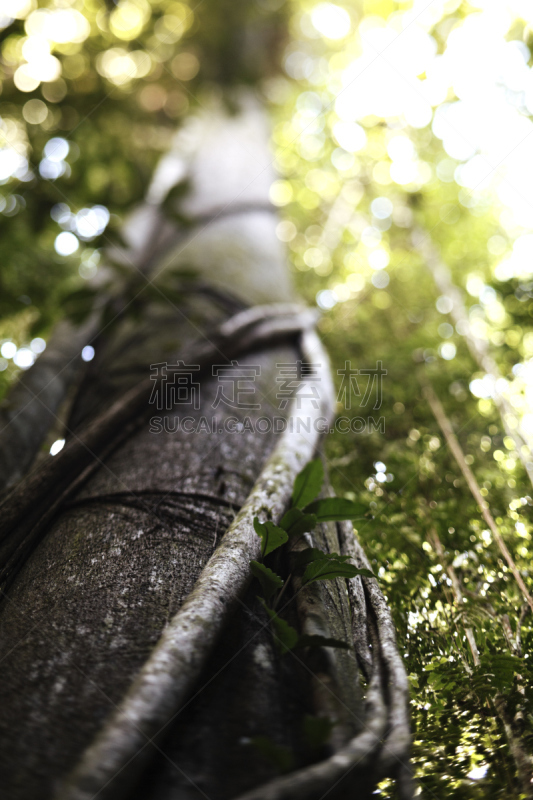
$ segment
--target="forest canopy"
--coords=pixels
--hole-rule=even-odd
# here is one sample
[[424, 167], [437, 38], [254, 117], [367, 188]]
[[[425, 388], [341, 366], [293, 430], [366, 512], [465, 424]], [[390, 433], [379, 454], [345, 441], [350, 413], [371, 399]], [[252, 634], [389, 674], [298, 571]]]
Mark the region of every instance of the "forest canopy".
[[[331, 480], [338, 496], [367, 504], [373, 514], [356, 529], [391, 606], [412, 689], [413, 759], [418, 780], [427, 797], [524, 797], [524, 774], [531, 771], [533, 694], [531, 589], [533, 438], [533, 93], [533, 6], [526, 0], [416, 0], [407, 3], [390, 0], [261, 0], [257, 3], [171, 0], [48, 0], [1, 0], [0, 225], [0, 389], [3, 393], [44, 351], [54, 323], [66, 316], [78, 323], [87, 316], [97, 291], [121, 279], [121, 268], [109, 256], [124, 220], [146, 192], [153, 169], [183, 123], [217, 96], [231, 108], [233, 86], [246, 83], [268, 108], [272, 123], [272, 160], [278, 175], [270, 190], [270, 200], [279, 210], [278, 239], [285, 244], [298, 293], [323, 312], [318, 328], [332, 359], [338, 391], [338, 413], [348, 421], [328, 438], [326, 447]], [[379, 398], [366, 392], [378, 363], [385, 372]], [[45, 451], [59, 452], [64, 439], [56, 429], [45, 443]], [[459, 444], [455, 451], [446, 435], [452, 428]], [[381, 797], [391, 797], [389, 783], [382, 783]], [[95, 351], [88, 345], [82, 357], [89, 362]]]

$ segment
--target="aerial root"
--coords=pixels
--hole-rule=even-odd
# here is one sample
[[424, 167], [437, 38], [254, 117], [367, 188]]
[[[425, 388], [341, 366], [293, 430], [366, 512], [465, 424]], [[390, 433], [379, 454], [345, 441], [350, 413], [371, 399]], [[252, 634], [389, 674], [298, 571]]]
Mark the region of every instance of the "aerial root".
[[[388, 716], [381, 668], [378, 662], [370, 679], [366, 697], [362, 730], [329, 758], [271, 781], [238, 796], [237, 800], [317, 800], [330, 793], [334, 798], [336, 789], [346, 789], [346, 782], [359, 782], [362, 770], [373, 775], [383, 739], [386, 735]], [[371, 636], [376, 649], [380, 649], [376, 628], [372, 626]]]
[[[303, 396], [293, 403], [291, 419], [244, 505], [206, 565], [189, 596], [164, 631], [156, 647], [115, 712], [81, 758], [78, 765], [59, 790], [55, 800], [118, 800], [125, 796], [143, 770], [152, 748], [190, 699], [202, 671], [239, 599], [243, 596], [250, 582], [249, 561], [260, 556], [260, 544], [253, 527], [253, 517], [279, 519], [288, 505], [295, 476], [314, 455], [319, 439], [318, 425], [298, 426], [298, 418], [314, 423], [320, 418], [331, 419], [334, 399], [328, 358], [315, 333], [291, 309], [283, 325], [279, 306], [269, 325], [266, 306], [256, 318], [247, 311], [236, 315], [219, 334], [217, 349], [225, 338], [225, 354], [237, 354], [244, 329], [248, 347], [299, 331], [303, 358], [317, 367], [323, 391], [321, 408], [315, 409], [312, 400]], [[355, 578], [349, 588], [354, 608], [354, 632], [365, 630], [365, 635], [353, 642], [369, 682], [365, 705], [364, 723], [359, 733], [327, 759], [270, 782], [240, 796], [239, 800], [316, 800], [365, 771], [375, 779], [387, 775], [396, 775], [402, 800], [413, 796], [407, 759], [410, 741], [407, 708], [407, 680], [401, 658], [397, 650], [393, 622], [376, 580]], [[358, 566], [370, 567], [349, 523], [337, 523], [341, 554], [349, 555]], [[131, 420], [138, 411], [139, 396], [150, 388], [143, 384], [118, 408], [110, 409], [103, 423]], [[196, 355], [206, 363], [216, 355], [202, 344]], [[95, 422], [88, 437], [94, 446]], [[368, 658], [368, 643], [372, 643], [372, 658]], [[89, 446], [83, 440], [78, 448]]]
[[[188, 701], [200, 674], [236, 604], [246, 591], [251, 578], [249, 561], [260, 557], [260, 543], [253, 527], [253, 517], [265, 518], [267, 513], [275, 520], [279, 519], [288, 505], [296, 476], [315, 453], [320, 433], [317, 420], [331, 417], [333, 396], [327, 356], [314, 332], [305, 329], [301, 336], [302, 357], [316, 366], [324, 392], [319, 409], [314, 407], [313, 400], [302, 395], [293, 403], [291, 419], [245, 503], [204, 568], [191, 593], [164, 631], [158, 643], [117, 710], [83, 755], [80, 762], [56, 796], [59, 800], [91, 800], [97, 795], [100, 800], [123, 798], [142, 770], [150, 749], [147, 745], [160, 737]], [[298, 419], [312, 424], [299, 426]]]
[[[236, 800], [319, 800], [327, 794], [335, 798], [335, 789], [345, 793], [347, 783], [352, 779], [352, 786], [358, 785], [362, 772], [368, 771], [376, 780], [389, 776], [396, 777], [399, 796], [402, 800], [412, 799], [414, 788], [409, 763], [410, 736], [408, 706], [408, 683], [403, 663], [397, 648], [393, 621], [385, 599], [375, 579], [357, 577], [348, 581], [354, 619], [354, 644], [360, 665], [369, 681], [367, 692], [362, 730], [328, 759], [274, 780], [239, 796]], [[351, 557], [356, 566], [367, 569], [371, 567], [361, 546], [357, 540], [350, 522], [337, 522], [341, 553]], [[360, 635], [364, 627], [364, 637]]]
[[[72, 494], [101, 467], [103, 458], [108, 457], [142, 422], [151, 406], [148, 401], [154, 386], [153, 380], [148, 376], [78, 432], [74, 432], [61, 452], [47, 460], [20, 482], [0, 504], [0, 590], [5, 592], [31, 551], [40, 540], [50, 521], [51, 517]], [[208, 341], [197, 342], [179, 356], [187, 363], [198, 364], [204, 373], [220, 357], [234, 358], [259, 346], [297, 337], [316, 323], [316, 312], [291, 303], [278, 303], [240, 311], [211, 333]], [[33, 501], [28, 505], [28, 496]]]
[[[378, 764], [378, 774], [382, 777], [396, 774], [399, 795], [402, 800], [412, 797], [414, 789], [409, 763], [409, 754], [411, 741], [408, 706], [409, 702], [408, 681], [403, 661], [397, 647], [394, 623], [385, 598], [376, 579], [363, 577], [349, 579], [349, 584], [360, 579], [363, 585], [369, 613], [368, 618], [374, 617], [379, 643], [377, 662], [374, 658], [373, 669], [381, 668], [385, 677], [385, 696], [388, 712], [388, 728], [380, 753]], [[338, 522], [338, 528], [342, 554], [350, 556], [356, 566], [371, 570], [371, 566], [354, 532], [352, 522]]]

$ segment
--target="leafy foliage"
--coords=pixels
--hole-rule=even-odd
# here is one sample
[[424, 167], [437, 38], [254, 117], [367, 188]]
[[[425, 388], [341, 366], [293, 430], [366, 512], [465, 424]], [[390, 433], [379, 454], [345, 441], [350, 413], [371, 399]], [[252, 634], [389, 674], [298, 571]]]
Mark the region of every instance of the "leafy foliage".
[[255, 531], [261, 539], [261, 555], [265, 557], [288, 541], [288, 535], [286, 531], [269, 521], [262, 524], [256, 516], [253, 523]]
[[[311, 6], [294, 1], [273, 12], [278, 3], [204, 2], [198, 6], [166, 0], [131, 4], [142, 12], [119, 25], [123, 3], [62, 3], [46, 0], [38, 5], [52, 12], [69, 8], [83, 16], [77, 41], [49, 42], [58, 77], [22, 89], [16, 71], [25, 65], [35, 4], [16, 4], [15, 18], [4, 16], [2, 39], [2, 152], [17, 168], [3, 180], [0, 201], [0, 339], [25, 348], [67, 312], [77, 321], [90, 309], [87, 280], [102, 279], [111, 262], [104, 248], [118, 243], [121, 220], [143, 195], [155, 164], [183, 119], [203, 101], [209, 83], [258, 82], [274, 113], [273, 154], [280, 177], [271, 192], [284, 217], [277, 233], [287, 245], [300, 294], [326, 310], [319, 327], [333, 361], [341, 413], [354, 425], [344, 434], [337, 429], [327, 442], [328, 468], [340, 499], [361, 505], [357, 531], [389, 598], [411, 682], [415, 765], [425, 795], [463, 800], [519, 797], [504, 731], [490, 702], [501, 691], [527, 750], [533, 751], [531, 671], [528, 665], [533, 643], [533, 615], [522, 613], [522, 599], [418, 389], [417, 369], [430, 376], [524, 580], [531, 587], [533, 494], [514, 442], [502, 425], [490, 392], [474, 394], [475, 382], [486, 378], [466, 346], [461, 328], [438, 301], [443, 298], [412, 242], [417, 230], [429, 233], [465, 300], [468, 320], [502, 372], [512, 407], [522, 416], [530, 413], [530, 366], [533, 353], [533, 288], [530, 269], [509, 273], [506, 266], [527, 242], [528, 226], [491, 196], [483, 183], [472, 190], [461, 184], [470, 161], [446, 150], [438, 134], [437, 109], [457, 103], [456, 85], [447, 85], [426, 120], [373, 109], [356, 123], [358, 102], [343, 104], [363, 42], [355, 30], [359, 15], [366, 38], [388, 34], [397, 45], [416, 28], [440, 59], [474, 19], [483, 20], [490, 4], [436, 3], [421, 14], [407, 3], [370, 0], [355, 11], [353, 4], [340, 2], [351, 24], [349, 35], [332, 39], [315, 27]], [[502, 2], [502, 17], [490, 28], [509, 40], [499, 49], [517, 56], [504, 70], [496, 66], [497, 51], [490, 47], [499, 81], [530, 71], [531, 23], [526, 5]], [[339, 371], [348, 359], [355, 368], [371, 367], [380, 359], [387, 370], [379, 414], [385, 421], [385, 434], [359, 422], [370, 417], [362, 376], [350, 406]], [[313, 465], [299, 484], [297, 501], [279, 523], [291, 542], [320, 523], [314, 506], [320, 466]], [[77, 236], [76, 214], [97, 204], [110, 212], [108, 227], [96, 236]], [[524, 91], [502, 85], [500, 94], [485, 105], [501, 111], [507, 101], [520, 124], [530, 123]], [[63, 139], [69, 147], [58, 177], [46, 177], [46, 148], [53, 139]], [[263, 564], [252, 568], [268, 600], [282, 590]], [[0, 392], [6, 389], [20, 369], [11, 358], [0, 359]], [[53, 245], [64, 231], [79, 238], [77, 251], [62, 256]], [[422, 82], [424, 94], [437, 85], [429, 72], [402, 82], [410, 89]], [[464, 632], [472, 626], [482, 663], [476, 667]], [[272, 73], [272, 54], [286, 44], [283, 75]], [[383, 80], [381, 91], [359, 95], [381, 103], [395, 76]], [[131, 265], [111, 264], [114, 282], [131, 276]], [[454, 596], [449, 570], [454, 569], [465, 599], [460, 604]], [[526, 212], [527, 193], [516, 192], [502, 179], [501, 195], [516, 194]], [[169, 215], [178, 215], [178, 188], [166, 201]], [[507, 139], [479, 121], [478, 128], [494, 142]], [[486, 765], [486, 778], [469, 779], [471, 768]], [[468, 60], [479, 73], [478, 50]], [[383, 799], [392, 796], [389, 785], [382, 786]], [[511, 641], [501, 620], [510, 619]], [[290, 17], [289, 36], [279, 34]], [[433, 533], [437, 533], [444, 555], [437, 550]], [[252, 44], [241, 58], [243, 39]], [[277, 559], [283, 546], [265, 557]]]
[[295, 508], [303, 508], [309, 504], [319, 493], [323, 483], [324, 477], [324, 472], [322, 463], [320, 459], [316, 459], [309, 462], [299, 474], [295, 481], [292, 497], [292, 503]]
[[[295, 479], [292, 496], [292, 506], [283, 516], [279, 527], [268, 521], [262, 524], [256, 516], [253, 521], [254, 528], [261, 541], [261, 554], [263, 558], [286, 545], [289, 540], [294, 542], [310, 531], [320, 522], [343, 519], [351, 519], [361, 512], [362, 506], [339, 498], [329, 498], [325, 500], [314, 500], [321, 490], [324, 479], [323, 465], [318, 458], [308, 463]], [[261, 585], [263, 596], [259, 598], [271, 622], [275, 642], [282, 655], [293, 649], [311, 647], [337, 647], [347, 649], [350, 645], [337, 639], [314, 635], [301, 635], [275, 612], [276, 603], [272, 609], [266, 601], [271, 599], [279, 589], [284, 590], [285, 585], [282, 579], [267, 566], [254, 560], [250, 562], [252, 573]], [[301, 579], [302, 586], [321, 580], [332, 580], [336, 578], [351, 578], [357, 576], [376, 577], [369, 570], [360, 569], [349, 563], [349, 557], [327, 553], [317, 548], [307, 548], [292, 554], [292, 570], [303, 572]], [[316, 513], [308, 513], [311, 508]], [[299, 507], [305, 504], [303, 511]]]
[[283, 529], [287, 531], [289, 538], [300, 536], [301, 534], [312, 531], [315, 527], [317, 523], [317, 517], [313, 514], [307, 514], [303, 512], [298, 508], [292, 507], [283, 517], [280, 524]]
[[271, 622], [273, 632], [274, 640], [279, 650], [281, 655], [283, 655], [296, 647], [299, 639], [299, 635], [295, 628], [290, 625], [275, 612], [274, 609], [270, 608], [262, 598], [259, 598]]
[[352, 578], [358, 575], [362, 575], [366, 577], [374, 577], [373, 573], [366, 569], [360, 569], [347, 562], [347, 557], [334, 554], [330, 554], [322, 553], [319, 557], [309, 562], [306, 567], [302, 577], [302, 581], [303, 585], [320, 580], [330, 580], [336, 578]]
[[283, 588], [283, 580], [270, 569], [260, 562], [254, 561], [250, 562], [252, 573], [260, 582], [263, 594], [267, 601], [278, 589]]
[[342, 498], [325, 498], [309, 503], [305, 509], [306, 513], [315, 515], [318, 522], [350, 520], [354, 520], [362, 518], [367, 509], [361, 504], [357, 504], [350, 500]]
[[[417, 372], [427, 373], [452, 422], [464, 452], [528, 588], [532, 591], [532, 490], [515, 443], [504, 428], [490, 392], [480, 392], [475, 382], [485, 379], [447, 305], [414, 242], [417, 233], [432, 241], [463, 297], [469, 324], [496, 362], [505, 382], [501, 386], [518, 416], [530, 413], [530, 368], [533, 351], [533, 290], [530, 274], [504, 272], [529, 230], [484, 185], [466, 189], [460, 173], [470, 161], [446, 150], [439, 135], [438, 118], [442, 106], [458, 104], [453, 82], [425, 123], [408, 124], [395, 101], [399, 114], [376, 111], [358, 119], [359, 100], [344, 102], [348, 88], [368, 90], [358, 59], [367, 41], [389, 32], [392, 41], [415, 12], [410, 5], [374, 1], [364, 5], [362, 34], [337, 40], [304, 36], [307, 76], [272, 85], [270, 95], [277, 111], [274, 131], [283, 227], [298, 288], [310, 303], [318, 301], [325, 312], [319, 326], [334, 365], [339, 415], [352, 423], [327, 438], [326, 460], [336, 494], [367, 509], [354, 524], [391, 607], [411, 684], [411, 707], [414, 729], [414, 763], [424, 796], [465, 800], [492, 797], [504, 800], [521, 796], [504, 727], [492, 703], [498, 690], [504, 695], [510, 718], [518, 720], [515, 732], [527, 753], [533, 753], [531, 672], [527, 668], [533, 642], [533, 615], [522, 613], [523, 601], [421, 393]], [[469, 4], [446, 5], [422, 28], [434, 41], [440, 62], [449, 44], [488, 18]], [[372, 368], [379, 359], [387, 370], [379, 410], [363, 402], [368, 383], [360, 374], [346, 382], [341, 373], [347, 360], [353, 369]], [[530, 70], [532, 42], [520, 13], [509, 12], [510, 28], [501, 32], [502, 47], [522, 46]], [[395, 85], [390, 55], [382, 62], [383, 89], [365, 94], [369, 105], [385, 107], [384, 93]], [[401, 142], [419, 176], [406, 183], [396, 170], [399, 162], [393, 148]], [[346, 129], [359, 134], [364, 144], [353, 152], [335, 137]], [[506, 670], [486, 662], [496, 656], [522, 658], [521, 666]], [[476, 668], [464, 629], [471, 626], [482, 660]], [[455, 572], [464, 600], [456, 600], [449, 569]], [[384, 799], [397, 796], [387, 781], [380, 788]], [[384, 419], [384, 432], [372, 427], [370, 417]], [[510, 620], [511, 638], [504, 631], [503, 616]], [[530, 111], [522, 110], [519, 119], [531, 121]], [[479, 69], [477, 56], [471, 55], [472, 71]], [[294, 15], [305, 26], [305, 11]], [[442, 555], [435, 544], [434, 532], [442, 545]]]

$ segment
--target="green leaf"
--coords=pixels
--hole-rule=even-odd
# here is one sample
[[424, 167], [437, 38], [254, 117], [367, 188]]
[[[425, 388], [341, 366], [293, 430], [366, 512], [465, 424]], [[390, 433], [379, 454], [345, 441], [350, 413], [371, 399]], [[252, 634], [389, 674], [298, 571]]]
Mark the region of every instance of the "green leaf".
[[274, 639], [282, 655], [288, 652], [294, 648], [298, 642], [299, 636], [297, 631], [284, 620], [278, 616], [276, 612], [268, 606], [262, 598], [259, 599], [272, 622]]
[[305, 634], [300, 636], [296, 645], [295, 648], [314, 647], [331, 647], [343, 649], [350, 649], [350, 646], [341, 640], [329, 637], [325, 637], [320, 635], [309, 635]]
[[360, 569], [349, 563], [349, 556], [340, 555], [336, 553], [328, 554], [317, 548], [307, 548], [297, 553], [294, 559], [294, 569], [306, 567], [302, 579], [303, 584], [309, 583], [315, 580], [323, 580], [338, 577], [350, 578], [359, 575], [366, 577], [376, 577], [370, 570], [362, 568]]
[[416, 673], [412, 673], [408, 675], [408, 679], [410, 684], [413, 688], [419, 689], [420, 688], [419, 681], [418, 677]]
[[304, 509], [304, 513], [317, 515], [317, 523], [328, 521], [337, 521], [350, 520], [362, 518], [367, 511], [367, 508], [361, 504], [342, 498], [335, 497], [316, 500], [308, 505]]
[[293, 507], [284, 515], [280, 523], [280, 526], [287, 531], [289, 538], [295, 537], [313, 530], [317, 523], [317, 517], [313, 514], [304, 514], [299, 508]]
[[320, 459], [315, 459], [307, 464], [305, 468], [301, 471], [295, 479], [292, 498], [292, 505], [298, 508], [302, 508], [308, 505], [319, 493], [323, 484], [324, 476], [323, 466]]
[[358, 575], [369, 577], [375, 577], [372, 572], [366, 569], [360, 569], [343, 560], [344, 557], [334, 557], [324, 554], [324, 558], [315, 560], [308, 564], [303, 575], [302, 580], [303, 585], [308, 584], [318, 580], [330, 580], [338, 577], [343, 578], [352, 578]]
[[341, 562], [348, 561], [350, 556], [341, 556], [335, 553], [329, 554], [317, 548], [307, 548], [295, 554], [294, 561], [294, 568], [297, 569], [307, 565], [315, 561], [321, 561], [329, 559], [334, 559]]
[[277, 574], [263, 564], [256, 561], [252, 561], [250, 562], [252, 574], [260, 582], [264, 595], [267, 600], [279, 589], [282, 588], [284, 582]]
[[481, 658], [481, 662], [474, 677], [473, 682], [475, 685], [479, 680], [479, 685], [487, 684], [487, 690], [492, 686], [501, 691], [503, 691], [511, 686], [514, 682], [514, 677], [517, 672], [522, 671], [523, 661], [519, 658], [510, 654], [504, 653], [499, 653], [493, 654], [487, 653]]
[[510, 670], [515, 671], [520, 669], [523, 663], [522, 659], [516, 656], [506, 653], [496, 653], [494, 654], [487, 655], [486, 660], [490, 662], [492, 667], [496, 671], [502, 670], [506, 671]]
[[263, 524], [259, 521], [258, 517], [255, 517], [253, 523], [255, 531], [261, 539], [261, 553], [263, 558], [288, 541], [288, 533], [270, 521]]

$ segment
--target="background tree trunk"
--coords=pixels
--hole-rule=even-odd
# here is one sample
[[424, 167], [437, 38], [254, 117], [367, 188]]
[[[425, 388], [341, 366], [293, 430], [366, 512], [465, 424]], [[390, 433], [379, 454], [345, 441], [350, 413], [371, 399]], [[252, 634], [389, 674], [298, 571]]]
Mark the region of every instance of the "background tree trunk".
[[[111, 454], [55, 518], [4, 598], [1, 606], [0, 713], [1, 770], [4, 795], [13, 800], [52, 797], [122, 697], [171, 618], [180, 607], [254, 483], [275, 442], [276, 434], [150, 433], [147, 421]], [[151, 301], [136, 306], [135, 317], [124, 312], [98, 339], [97, 349], [74, 403], [68, 428], [73, 437], [80, 426], [149, 374], [149, 364], [176, 361], [190, 340], [204, 337], [239, 306], [293, 299], [284, 254], [275, 235], [276, 218], [267, 201], [272, 176], [263, 114], [245, 97], [241, 113], [232, 117], [215, 110], [190, 122], [157, 172], [146, 204], [135, 214], [124, 232], [130, 249], [118, 255], [148, 276]], [[361, 707], [354, 651], [336, 651], [333, 670], [293, 657], [278, 658], [255, 592], [251, 589], [198, 681], [198, 689], [159, 741], [148, 744], [154, 758], [129, 797], [227, 799], [277, 776], [287, 752], [297, 768], [328, 754], [328, 748], [313, 749], [303, 743], [302, 724], [305, 714], [316, 714], [316, 672], [324, 685], [336, 726], [332, 742], [338, 748], [360, 729]], [[246, 354], [238, 363], [262, 367], [255, 387], [261, 410], [212, 409], [216, 394], [216, 377], [202, 380], [200, 410], [186, 409], [193, 418], [279, 416], [275, 364], [301, 359], [296, 341]], [[335, 582], [318, 591], [334, 637], [350, 640], [351, 620], [345, 583]], [[190, 189], [179, 206], [180, 213], [204, 221], [185, 233], [167, 220], [160, 204], [170, 187], [186, 175]], [[193, 268], [196, 278], [174, 303], [165, 300], [167, 282], [185, 268]], [[323, 546], [335, 549], [334, 532], [323, 527]], [[298, 626], [295, 603], [289, 605], [288, 616]], [[370, 790], [361, 782], [361, 797]]]

